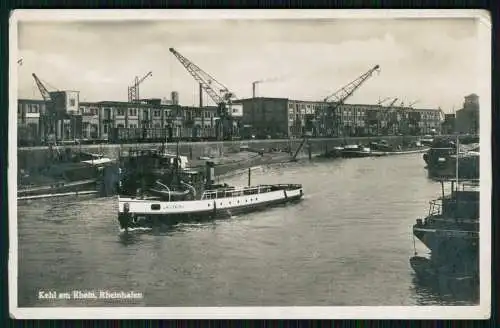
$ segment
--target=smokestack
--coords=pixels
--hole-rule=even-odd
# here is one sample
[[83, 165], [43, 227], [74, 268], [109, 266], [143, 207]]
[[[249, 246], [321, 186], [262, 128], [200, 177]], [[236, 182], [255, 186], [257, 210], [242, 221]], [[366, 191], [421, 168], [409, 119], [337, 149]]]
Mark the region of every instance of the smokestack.
[[178, 92], [174, 91], [171, 92], [171, 96], [172, 104], [174, 105], [178, 105], [179, 103], [179, 96]]
[[201, 82], [199, 85], [199, 107], [202, 108], [203, 106], [203, 88]]
[[252, 85], [252, 97], [255, 98], [256, 94], [256, 86], [257, 82], [253, 82]]

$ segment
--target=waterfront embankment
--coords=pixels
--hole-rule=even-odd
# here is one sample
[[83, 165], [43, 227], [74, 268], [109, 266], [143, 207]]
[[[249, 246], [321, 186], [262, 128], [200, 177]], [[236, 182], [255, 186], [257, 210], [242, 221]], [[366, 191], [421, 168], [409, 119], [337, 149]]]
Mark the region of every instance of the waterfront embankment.
[[[254, 140], [207, 142], [179, 142], [179, 154], [186, 156], [190, 159], [195, 159], [204, 156], [208, 156], [217, 157], [223, 154], [227, 154], [239, 152], [242, 146], [247, 146], [248, 149], [269, 152], [274, 149], [291, 150], [292, 155], [296, 152], [303, 140], [301, 139], [274, 139], [270, 140]], [[391, 144], [400, 144], [417, 140], [421, 137], [407, 136], [385, 136], [383, 137], [361, 137], [339, 138], [319, 138], [309, 139], [306, 146], [305, 144], [296, 156], [301, 157], [307, 157], [309, 150], [313, 153], [322, 153], [342, 144], [357, 143], [367, 143], [382, 139], [386, 140]], [[61, 146], [65, 149], [69, 149], [101, 154], [114, 159], [119, 157], [120, 152], [130, 149], [145, 149], [162, 146], [159, 144], [102, 144], [100, 145], [79, 145]], [[31, 170], [46, 165], [49, 159], [49, 147], [24, 147], [18, 149], [18, 168], [26, 170]], [[175, 153], [177, 149], [177, 144], [171, 143], [167, 145], [167, 151]]]

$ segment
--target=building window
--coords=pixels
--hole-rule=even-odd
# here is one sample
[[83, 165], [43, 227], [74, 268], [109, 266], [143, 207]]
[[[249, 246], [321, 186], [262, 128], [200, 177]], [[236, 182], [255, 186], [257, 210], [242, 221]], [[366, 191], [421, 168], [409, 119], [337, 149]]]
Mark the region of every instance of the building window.
[[124, 128], [124, 124], [117, 124], [117, 128]]
[[153, 114], [155, 117], [159, 117], [160, 115], [160, 111], [159, 110], [155, 110]]
[[75, 99], [70, 99], [70, 106], [73, 106], [71, 107], [75, 106], [75, 102], [76, 104]]
[[129, 115], [132, 116], [137, 116], [137, 109], [129, 109]]
[[124, 110], [125, 109], [118, 109], [117, 112], [117, 116], [124, 116], [125, 115]]

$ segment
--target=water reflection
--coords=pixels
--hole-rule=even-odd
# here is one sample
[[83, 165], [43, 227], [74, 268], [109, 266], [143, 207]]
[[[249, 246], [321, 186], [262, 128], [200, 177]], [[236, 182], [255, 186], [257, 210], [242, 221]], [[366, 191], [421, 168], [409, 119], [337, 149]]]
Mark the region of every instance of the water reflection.
[[436, 263], [432, 258], [427, 258], [415, 256], [410, 259], [411, 266], [414, 271], [413, 276], [412, 283], [414, 291], [417, 296], [417, 303], [422, 305], [426, 304], [453, 305], [470, 305], [479, 303], [479, 281], [477, 271], [456, 271], [454, 267], [441, 262]]
[[412, 282], [413, 290], [417, 296], [416, 299], [418, 305], [458, 305], [456, 306], [464, 305], [479, 304], [479, 284], [468, 279], [462, 280], [457, 280], [444, 277], [440, 277], [436, 280], [424, 279], [414, 276]]

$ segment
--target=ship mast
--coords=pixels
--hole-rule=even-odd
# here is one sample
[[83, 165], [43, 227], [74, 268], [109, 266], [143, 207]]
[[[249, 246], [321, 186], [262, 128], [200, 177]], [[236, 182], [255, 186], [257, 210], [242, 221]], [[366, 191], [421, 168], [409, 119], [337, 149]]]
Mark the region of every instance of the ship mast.
[[456, 189], [455, 191], [457, 192], [459, 188], [458, 186], [459, 180], [459, 156], [460, 152], [459, 143], [459, 137], [457, 133], [456, 140], [456, 161], [455, 165], [456, 183]]

